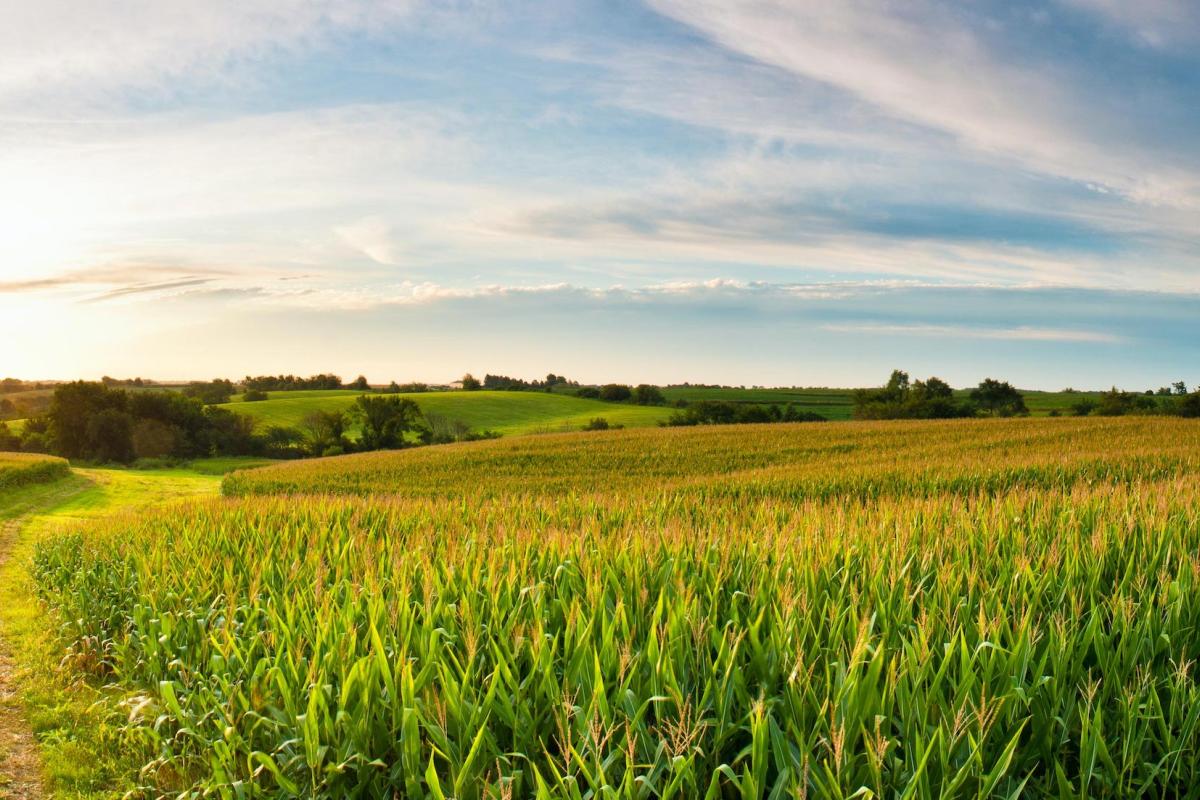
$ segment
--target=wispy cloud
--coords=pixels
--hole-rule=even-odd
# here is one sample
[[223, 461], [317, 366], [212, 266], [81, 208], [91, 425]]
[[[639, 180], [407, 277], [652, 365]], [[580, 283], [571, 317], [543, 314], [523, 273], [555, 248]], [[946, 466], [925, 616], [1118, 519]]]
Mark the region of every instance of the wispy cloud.
[[971, 327], [962, 325], [841, 323], [821, 326], [831, 332], [894, 336], [947, 337], [1012, 341], [1072, 342], [1091, 343], [1113, 343], [1122, 341], [1123, 337], [1108, 332], [1065, 329], [1024, 327], [1004, 328]]
[[703, 32], [732, 51], [848, 93], [894, 117], [947, 133], [980, 153], [1001, 153], [1041, 172], [1112, 188], [1135, 200], [1194, 208], [1200, 203], [1200, 175], [1195, 154], [1184, 139], [1169, 146], [1155, 140], [1153, 122], [1130, 117], [1128, 106], [1111, 102], [1104, 85], [1089, 86], [1074, 65], [1030, 58], [1013, 45], [1016, 32], [1036, 24], [1035, 18], [1016, 9], [1007, 17], [990, 9], [979, 12], [925, 0], [898, 5], [872, 0], [827, 4], [761, 4], [749, 2], [654, 0], [655, 8]]

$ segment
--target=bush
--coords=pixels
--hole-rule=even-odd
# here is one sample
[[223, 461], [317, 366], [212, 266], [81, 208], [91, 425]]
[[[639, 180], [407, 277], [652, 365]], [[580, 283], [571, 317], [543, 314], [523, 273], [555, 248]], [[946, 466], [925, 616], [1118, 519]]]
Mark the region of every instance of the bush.
[[574, 392], [577, 397], [588, 399], [600, 399], [600, 390], [595, 387], [581, 387]]
[[630, 400], [633, 394], [630, 387], [626, 385], [616, 384], [609, 384], [602, 387], [599, 391], [599, 399], [610, 402], [624, 402]]
[[244, 393], [242, 398], [244, 402], [256, 402], [268, 400], [269, 396], [267, 392], [257, 389], [249, 389]]
[[657, 387], [647, 384], [640, 384], [634, 389], [633, 396], [634, 402], [640, 405], [661, 405], [665, 404], [665, 399], [662, 393]]
[[339, 445], [334, 445], [326, 448], [322, 451], [321, 456], [324, 457], [340, 456], [345, 454], [345, 449]]
[[1176, 413], [1183, 417], [1192, 418], [1200, 417], [1200, 389], [1180, 399], [1176, 408]]
[[587, 431], [600, 431], [610, 429], [610, 425], [606, 418], [600, 417], [592, 419], [582, 427], [582, 430]]

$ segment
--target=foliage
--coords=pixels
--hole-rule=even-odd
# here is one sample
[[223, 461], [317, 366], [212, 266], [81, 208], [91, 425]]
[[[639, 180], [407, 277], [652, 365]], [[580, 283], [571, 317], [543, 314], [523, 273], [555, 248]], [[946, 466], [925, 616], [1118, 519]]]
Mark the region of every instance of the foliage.
[[247, 376], [243, 379], [242, 383], [246, 390], [254, 389], [265, 391], [309, 390], [322, 389], [337, 389], [342, 388], [342, 382], [339, 376], [331, 374], [317, 374], [304, 379], [290, 374], [276, 376], [268, 375], [253, 377]]
[[1093, 413], [1102, 416], [1120, 416], [1133, 413], [1153, 413], [1160, 408], [1154, 397], [1132, 392], [1122, 391], [1114, 387], [1101, 395]]
[[688, 426], [718, 424], [748, 424], [778, 422], [824, 421], [824, 417], [812, 412], [798, 411], [792, 404], [782, 407], [777, 404], [765, 405], [738, 404], [724, 401], [700, 401], [685, 405], [681, 411], [676, 412], [663, 424], [667, 426]]
[[633, 390], [632, 401], [640, 405], [665, 405], [665, 399], [661, 391], [655, 386], [647, 384], [640, 384]]
[[352, 449], [346, 435], [349, 422], [346, 413], [340, 410], [317, 410], [306, 415], [300, 424], [307, 437], [314, 455], [332, 455], [328, 451], [336, 448], [340, 454]]
[[363, 395], [358, 398], [350, 412], [351, 416], [363, 426], [359, 441], [362, 449], [371, 450], [400, 448], [407, 445], [405, 435], [411, 432], [419, 434], [424, 429], [421, 411], [414, 400], [392, 396], [371, 396]]
[[477, 391], [481, 389], [482, 385], [479, 380], [469, 373], [465, 373], [461, 380], [462, 389], [466, 391]]
[[267, 392], [257, 389], [248, 389], [242, 394], [242, 402], [259, 402], [269, 400], [269, 395]]
[[207, 405], [227, 403], [235, 392], [232, 382], [226, 379], [218, 379], [208, 382], [191, 382], [181, 390], [186, 397], [196, 397]]
[[1200, 388], [1198, 390], [1188, 394], [1184, 397], [1180, 398], [1176, 407], [1176, 413], [1181, 416], [1187, 418], [1195, 418], [1200, 417]]
[[853, 394], [854, 405], [853, 416], [858, 419], [932, 419], [966, 417], [973, 416], [976, 411], [970, 404], [956, 401], [952, 389], [947, 383], [936, 377], [931, 377], [924, 381], [910, 382], [908, 373], [900, 370], [894, 370], [885, 386], [877, 389], [858, 389]]
[[67, 623], [76, 660], [143, 698], [127, 725], [158, 750], [144, 773], [163, 782], [158, 791], [250, 797], [844, 797], [1188, 796], [1200, 777], [1200, 692], [1191, 667], [1200, 652], [1200, 428], [1187, 420], [1165, 418], [1013, 420], [634, 431], [618, 436], [567, 435], [362, 455], [235, 473], [224, 481], [229, 493], [350, 493], [247, 497], [121, 519], [42, 541], [33, 566], [43, 596]]
[[970, 394], [971, 400], [980, 413], [990, 416], [999, 416], [1006, 417], [1027, 415], [1028, 411], [1021, 393], [1008, 382], [987, 378], [980, 383]]
[[608, 402], [625, 402], [631, 399], [632, 395], [632, 390], [629, 386], [621, 384], [608, 384], [600, 387], [598, 395], [599, 399]]
[[564, 376], [560, 376], [550, 372], [544, 380], [527, 380], [501, 375], [486, 374], [481, 387], [488, 390], [517, 391], [550, 391], [555, 387], [560, 385], [567, 386], [573, 386], [578, 384], [569, 380]]

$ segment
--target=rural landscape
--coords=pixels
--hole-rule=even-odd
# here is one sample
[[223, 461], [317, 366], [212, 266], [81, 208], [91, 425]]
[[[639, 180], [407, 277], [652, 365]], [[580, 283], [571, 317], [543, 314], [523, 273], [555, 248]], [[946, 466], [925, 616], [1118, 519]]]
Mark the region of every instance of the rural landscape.
[[1189, 0], [223, 0], [0, 0], [0, 761], [0, 800], [1200, 800], [1200, 3]]
[[[63, 383], [49, 390], [48, 410], [10, 438], [61, 453], [71, 429], [84, 430], [78, 461], [33, 453], [0, 454], [0, 499], [6, 523], [4, 599], [6, 727], [28, 719], [27, 762], [8, 757], [5, 791], [20, 797], [21, 781], [46, 781], [64, 796], [254, 796], [568, 797], [1017, 796], [1185, 796], [1200, 775], [1200, 689], [1191, 670], [1200, 648], [1200, 531], [1198, 394], [1182, 383], [1151, 393], [999, 393], [1009, 404], [983, 409], [979, 390], [940, 393], [898, 371], [879, 389], [850, 391], [675, 387], [544, 387], [392, 389], [252, 389], [253, 379], [202, 401], [204, 385], [129, 387], [129, 408], [179, 406], [249, 432], [245, 452], [146, 452], [145, 416], [116, 422], [117, 383]], [[379, 400], [404, 410], [401, 429], [357, 411]], [[695, 424], [696, 408], [734, 407], [735, 419]], [[762, 410], [786, 400], [798, 422]], [[130, 455], [129, 465], [95, 459], [98, 453]], [[193, 446], [181, 427], [165, 439]]]

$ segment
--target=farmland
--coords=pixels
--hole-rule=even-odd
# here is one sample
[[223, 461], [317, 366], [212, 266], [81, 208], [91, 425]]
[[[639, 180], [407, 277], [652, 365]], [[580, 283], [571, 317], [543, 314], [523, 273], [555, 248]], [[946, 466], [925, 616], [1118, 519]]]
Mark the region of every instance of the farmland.
[[[593, 418], [604, 417], [610, 424], [628, 427], [652, 427], [667, 419], [674, 409], [666, 407], [641, 406], [577, 398], [561, 387], [553, 393], [506, 391], [447, 391], [396, 395], [413, 399], [424, 412], [463, 422], [476, 431], [491, 430], [508, 436], [537, 433], [577, 430]], [[792, 404], [797, 411], [817, 413], [829, 420], [849, 420], [853, 411], [853, 391], [848, 389], [814, 389], [707, 387], [666, 387], [662, 391], [667, 403], [713, 400], [742, 404]], [[253, 417], [263, 426], [274, 425], [294, 427], [314, 411], [348, 410], [362, 392], [351, 390], [301, 390], [271, 392], [267, 401], [242, 402], [240, 395], [223, 407]], [[1084, 398], [1096, 399], [1098, 392], [1050, 392], [1028, 391], [1024, 395], [1031, 414], [1043, 417], [1053, 411], [1068, 416], [1072, 405]], [[962, 390], [956, 394], [965, 397], [968, 393]]]
[[1171, 418], [1092, 418], [654, 429], [510, 439], [283, 464], [227, 476], [225, 497], [100, 521], [41, 539], [31, 567], [42, 596], [62, 621], [79, 665], [130, 693], [129, 735], [152, 746], [143, 774], [160, 792], [237, 790], [244, 796], [568, 797], [1175, 796], [1189, 793], [1200, 773], [1200, 695], [1192, 666], [1200, 651], [1200, 548], [1200, 425]]
[[66, 476], [70, 470], [67, 460], [38, 454], [25, 454], [0, 452], [0, 490], [28, 484], [48, 482]]
[[[627, 427], [653, 426], [670, 415], [669, 409], [609, 403], [541, 392], [457, 391], [390, 395], [413, 399], [425, 414], [432, 414], [463, 422], [476, 431], [490, 430], [506, 435], [577, 430], [595, 417], [604, 417], [613, 425], [623, 425]], [[348, 410], [363, 392], [351, 390], [301, 390], [270, 393], [266, 401], [242, 402], [239, 398], [223, 407], [252, 417], [264, 425], [297, 426], [306, 415], [318, 410]]]

